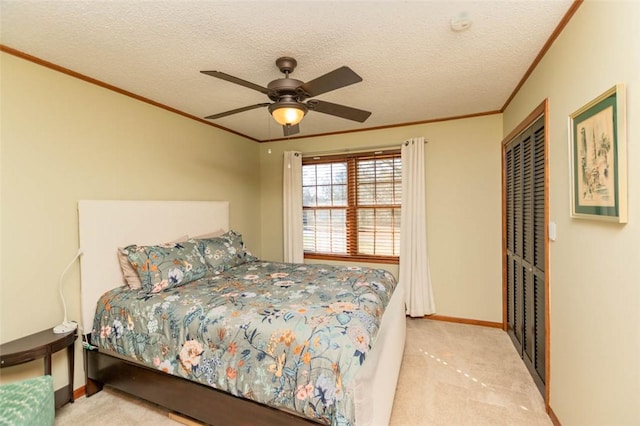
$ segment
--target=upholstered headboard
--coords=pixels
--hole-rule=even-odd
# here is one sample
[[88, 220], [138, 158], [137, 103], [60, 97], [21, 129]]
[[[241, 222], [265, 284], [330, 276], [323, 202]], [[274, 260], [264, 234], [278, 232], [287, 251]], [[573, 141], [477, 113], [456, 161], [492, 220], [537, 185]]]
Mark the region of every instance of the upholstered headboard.
[[117, 248], [132, 244], [151, 245], [167, 242], [184, 235], [194, 236], [229, 228], [228, 217], [229, 202], [225, 201], [130, 201], [108, 200], [82, 200], [78, 202], [80, 247], [83, 252], [81, 259], [81, 301], [83, 334], [91, 331], [97, 301], [103, 293], [124, 283], [117, 257]]

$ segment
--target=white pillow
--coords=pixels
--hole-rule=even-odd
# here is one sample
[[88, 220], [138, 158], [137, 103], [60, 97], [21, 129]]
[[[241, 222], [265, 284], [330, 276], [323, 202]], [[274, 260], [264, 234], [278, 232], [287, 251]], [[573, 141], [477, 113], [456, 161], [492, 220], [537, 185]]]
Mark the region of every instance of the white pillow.
[[203, 239], [216, 238], [221, 236], [227, 231], [225, 231], [221, 228], [216, 231], [192, 237], [192, 239], [196, 240], [199, 239]]

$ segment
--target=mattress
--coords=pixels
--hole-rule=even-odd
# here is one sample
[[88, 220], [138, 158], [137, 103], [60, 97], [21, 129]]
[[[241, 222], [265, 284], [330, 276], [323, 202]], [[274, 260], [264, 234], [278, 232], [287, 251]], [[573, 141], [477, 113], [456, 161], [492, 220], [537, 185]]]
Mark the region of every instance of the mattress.
[[[94, 345], [157, 369], [280, 409], [290, 411], [325, 424], [355, 425], [356, 417], [370, 419], [357, 424], [374, 424], [374, 414], [380, 412], [378, 420], [389, 414], [392, 407], [366, 408], [363, 414], [363, 394], [372, 390], [361, 387], [385, 385], [393, 395], [403, 344], [404, 328], [379, 334], [380, 327], [396, 286], [395, 278], [388, 271], [351, 266], [306, 265], [256, 261], [245, 263], [213, 276], [153, 294], [121, 287], [105, 293], [100, 299], [96, 312], [92, 335]], [[380, 336], [399, 346], [389, 361], [376, 343]], [[404, 327], [401, 298], [394, 297], [394, 325]], [[378, 362], [384, 362], [394, 366], [388, 375], [373, 379]]]

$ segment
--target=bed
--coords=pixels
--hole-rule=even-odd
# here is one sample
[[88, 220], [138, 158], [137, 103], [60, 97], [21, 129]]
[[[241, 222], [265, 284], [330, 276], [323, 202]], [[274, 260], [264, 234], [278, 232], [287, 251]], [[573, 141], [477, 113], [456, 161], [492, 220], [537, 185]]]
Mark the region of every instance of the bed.
[[[368, 268], [294, 264], [259, 260], [244, 250], [240, 235], [228, 229], [228, 202], [79, 201], [80, 243], [84, 253], [81, 262], [83, 328], [89, 332], [86, 348], [87, 396], [95, 393], [107, 384], [203, 422], [216, 425], [285, 424], [388, 425], [404, 346], [405, 320], [402, 290], [388, 272]], [[189, 259], [188, 280], [174, 274], [160, 283], [146, 282], [143, 289], [131, 290], [124, 285], [115, 250], [132, 244], [129, 259], [136, 259], [136, 250], [150, 256], [149, 247], [160, 250], [180, 250]], [[222, 240], [232, 257], [219, 263], [217, 246]], [[216, 230], [224, 234], [216, 238], [189, 239]], [[208, 269], [199, 275], [199, 256]], [[160, 244], [181, 237], [178, 243]]]

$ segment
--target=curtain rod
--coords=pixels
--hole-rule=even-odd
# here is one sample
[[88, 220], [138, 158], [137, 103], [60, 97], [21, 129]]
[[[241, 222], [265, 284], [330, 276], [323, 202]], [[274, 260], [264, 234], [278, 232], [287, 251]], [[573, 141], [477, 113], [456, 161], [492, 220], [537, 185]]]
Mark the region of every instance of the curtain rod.
[[[400, 149], [402, 144], [407, 145], [410, 141], [405, 141], [398, 145], [372, 146], [359, 147], [355, 148], [348, 148], [336, 150], [321, 151], [313, 152], [302, 152], [302, 157], [306, 157], [322, 155], [326, 155], [348, 153], [363, 152], [375, 150]], [[425, 139], [424, 143], [426, 144], [429, 142]]]

